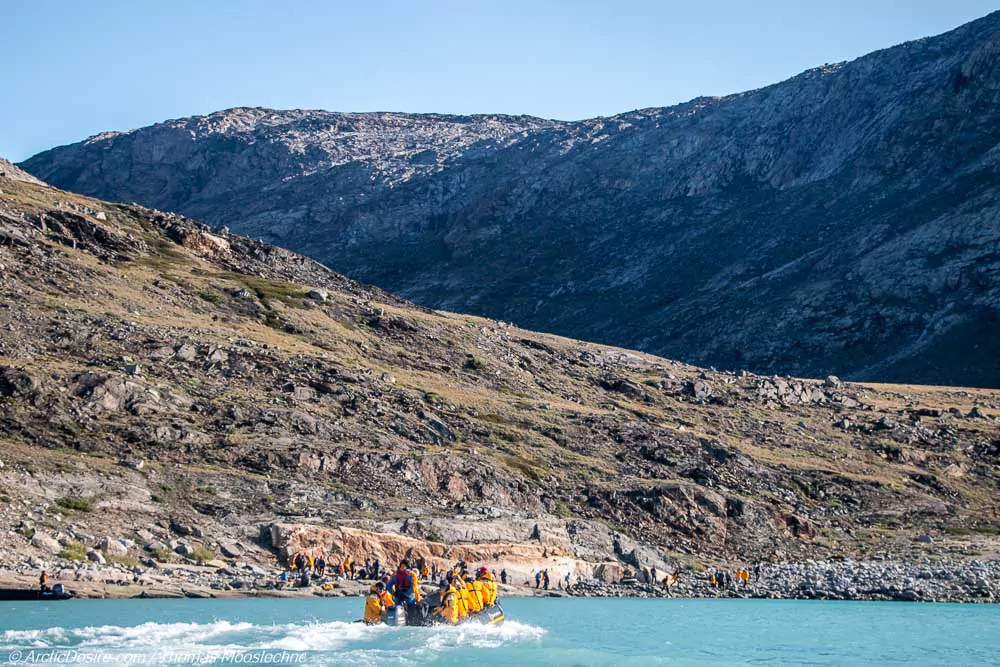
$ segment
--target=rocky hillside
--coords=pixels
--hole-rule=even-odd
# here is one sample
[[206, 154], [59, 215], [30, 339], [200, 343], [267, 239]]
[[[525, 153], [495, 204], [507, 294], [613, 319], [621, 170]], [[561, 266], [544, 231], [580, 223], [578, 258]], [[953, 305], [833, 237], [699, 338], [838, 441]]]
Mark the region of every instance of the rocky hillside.
[[0, 158], [0, 178], [5, 178], [11, 180], [22, 181], [37, 184], [43, 184], [43, 182], [21, 169], [4, 158]]
[[1000, 394], [994, 391], [871, 385], [710, 371], [656, 357], [524, 330], [501, 322], [428, 310], [347, 279], [300, 255], [161, 211], [94, 200], [31, 183], [0, 178], [0, 567], [35, 552], [72, 560], [96, 549], [116, 558], [199, 559], [209, 555], [253, 554], [260, 562], [284, 554], [302, 533], [294, 524], [313, 526], [308, 544], [376, 544], [388, 556], [406, 544], [426, 543], [447, 556], [456, 544], [514, 567], [552, 562], [590, 576], [653, 563], [698, 564], [719, 561], [994, 553], [1000, 528]]
[[433, 307], [483, 314], [531, 328], [649, 351], [707, 366], [868, 380], [1000, 386], [999, 300], [1000, 195], [997, 178], [1000, 132], [1000, 12], [946, 34], [898, 46], [846, 63], [825, 66], [761, 90], [571, 123], [499, 116], [461, 117], [236, 109], [122, 133], [109, 133], [40, 154], [21, 166], [57, 186], [96, 196], [168, 208], [303, 252], [353, 276]]

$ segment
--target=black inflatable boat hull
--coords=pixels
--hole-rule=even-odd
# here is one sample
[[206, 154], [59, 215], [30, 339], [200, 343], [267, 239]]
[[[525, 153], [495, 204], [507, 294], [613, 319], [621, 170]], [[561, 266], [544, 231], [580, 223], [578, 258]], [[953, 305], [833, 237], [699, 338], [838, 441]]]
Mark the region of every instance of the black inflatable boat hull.
[[[426, 627], [436, 625], [446, 624], [440, 617], [430, 612], [429, 608], [419, 605], [395, 605], [387, 610], [385, 620], [386, 625], [399, 627], [403, 626], [418, 627]], [[467, 624], [476, 623], [486, 625], [500, 625], [505, 621], [505, 615], [502, 607], [499, 603], [478, 613], [471, 615], [459, 624]]]
[[37, 589], [0, 589], [0, 601], [51, 601], [71, 599], [74, 595], [65, 591], [58, 593], [50, 591], [43, 592]]

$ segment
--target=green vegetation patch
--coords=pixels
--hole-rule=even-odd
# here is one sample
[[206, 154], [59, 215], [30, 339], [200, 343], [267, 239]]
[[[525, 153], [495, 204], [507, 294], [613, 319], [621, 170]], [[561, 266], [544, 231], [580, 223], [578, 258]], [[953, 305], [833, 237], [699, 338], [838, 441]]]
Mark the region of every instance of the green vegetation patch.
[[210, 288], [204, 288], [197, 293], [199, 297], [204, 300], [215, 305], [220, 305], [225, 301], [225, 297], [219, 292]]
[[68, 496], [60, 498], [56, 501], [57, 505], [65, 509], [74, 511], [89, 512], [93, 511], [93, 502], [85, 498]]
[[485, 362], [470, 354], [469, 353], [463, 365], [463, 369], [475, 371], [483, 369], [486, 365]]
[[203, 564], [216, 558], [216, 555], [214, 551], [203, 546], [199, 545], [199, 546], [194, 547], [189, 557], [198, 563]]
[[78, 561], [82, 561], [86, 560], [86, 556], [87, 548], [82, 543], [76, 542], [70, 542], [58, 553], [58, 557], [67, 560]]

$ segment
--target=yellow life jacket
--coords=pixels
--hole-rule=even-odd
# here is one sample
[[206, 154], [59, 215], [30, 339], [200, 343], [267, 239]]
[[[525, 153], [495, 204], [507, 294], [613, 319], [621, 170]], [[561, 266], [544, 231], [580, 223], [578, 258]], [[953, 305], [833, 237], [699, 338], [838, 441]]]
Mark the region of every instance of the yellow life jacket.
[[485, 606], [483, 594], [482, 582], [475, 580], [467, 583], [467, 588], [469, 592], [470, 600], [470, 610], [474, 613], [481, 612]]
[[481, 587], [484, 608], [490, 607], [496, 604], [497, 594], [496, 585], [491, 576], [487, 573], [477, 580]]
[[460, 619], [464, 619], [468, 617], [470, 611], [468, 603], [467, 592], [462, 584], [459, 580], [455, 586], [456, 596], [455, 596], [458, 613]]
[[455, 588], [450, 586], [441, 597], [441, 605], [435, 608], [435, 612], [444, 620], [448, 623], [453, 625], [458, 623], [460, 619], [458, 598]]
[[364, 622], [369, 625], [377, 624], [382, 622], [382, 617], [385, 610], [382, 600], [377, 593], [373, 593], [367, 596], [364, 614]]

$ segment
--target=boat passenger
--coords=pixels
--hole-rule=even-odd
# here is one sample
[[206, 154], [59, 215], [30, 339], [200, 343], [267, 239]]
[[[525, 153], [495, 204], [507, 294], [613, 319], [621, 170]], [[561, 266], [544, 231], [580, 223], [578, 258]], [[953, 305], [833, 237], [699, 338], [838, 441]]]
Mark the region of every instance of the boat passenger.
[[482, 594], [483, 607], [488, 608], [494, 606], [497, 600], [497, 592], [495, 580], [490, 571], [485, 567], [480, 567], [477, 573], [477, 582], [479, 583]]
[[481, 612], [484, 607], [482, 593], [482, 584], [479, 580], [474, 580], [465, 572], [463, 579], [467, 595], [467, 600], [470, 613], [475, 614]]
[[395, 574], [391, 579], [391, 583], [389, 588], [395, 600], [412, 603], [421, 601], [421, 594], [419, 586], [419, 579], [417, 573], [409, 569], [409, 561], [405, 559], [401, 561]]
[[386, 605], [382, 595], [385, 591], [384, 585], [380, 582], [373, 586], [366, 600], [364, 616], [364, 622], [369, 625], [374, 625], [384, 621], [386, 609]]
[[468, 605], [467, 596], [463, 582], [459, 577], [451, 577], [450, 582], [451, 586], [455, 589], [456, 593], [455, 597], [459, 620], [463, 621], [469, 617], [470, 610]]
[[454, 625], [458, 623], [460, 619], [459, 614], [459, 607], [457, 597], [457, 592], [453, 586], [446, 580], [439, 581], [440, 599], [440, 605], [434, 608], [434, 613], [440, 617], [444, 622]]

